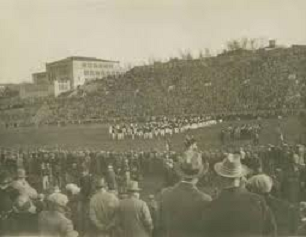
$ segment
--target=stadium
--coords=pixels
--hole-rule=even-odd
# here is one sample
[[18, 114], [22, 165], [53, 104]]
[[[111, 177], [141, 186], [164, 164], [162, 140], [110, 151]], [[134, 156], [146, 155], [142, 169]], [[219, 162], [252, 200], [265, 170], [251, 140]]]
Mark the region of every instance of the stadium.
[[[0, 3], [0, 14], [10, 12], [24, 17], [23, 21], [35, 26], [25, 28], [38, 38], [30, 39], [31, 57], [22, 61], [13, 56], [5, 58], [0, 75], [20, 75], [31, 70], [32, 81], [13, 83], [9, 79], [0, 86], [0, 236], [127, 237], [198, 237], [203, 236], [226, 237], [306, 236], [306, 45], [302, 39], [288, 40], [289, 36], [276, 40], [274, 29], [293, 31], [292, 22], [300, 22], [300, 18], [270, 28], [271, 38], [264, 39], [243, 37], [219, 43], [221, 38], [209, 31], [211, 47], [223, 45], [211, 53], [207, 48], [197, 50], [207, 36], [197, 30], [200, 21], [206, 29], [206, 17], [217, 30], [215, 14], [203, 16], [203, 5], [193, 0], [178, 6], [173, 3], [137, 3], [131, 4], [88, 1], [37, 2], [32, 6], [17, 1], [14, 5]], [[263, 32], [270, 15], [260, 25], [258, 17], [251, 14], [266, 12], [255, 3], [252, 9], [237, 1], [233, 5], [242, 7], [241, 19], [257, 18], [256, 24]], [[208, 8], [211, 12], [217, 11], [218, 18], [233, 6], [212, 3]], [[140, 59], [145, 56], [148, 60], [122, 67], [120, 59], [133, 58]], [[237, 11], [226, 13], [229, 22], [221, 21], [225, 25], [236, 22]], [[150, 56], [150, 50], [165, 56], [161, 60]], [[59, 33], [56, 39], [51, 36], [50, 29], [55, 27]], [[177, 44], [181, 49], [174, 57], [172, 51]], [[238, 37], [243, 31], [235, 32], [236, 25], [229, 26]], [[50, 15], [50, 9], [56, 10], [60, 17]], [[28, 51], [19, 43], [20, 50], [17, 54]], [[268, 7], [283, 12], [279, 5]], [[45, 60], [49, 62], [39, 66], [32, 65]], [[7, 52], [16, 52], [14, 48], [7, 47]], [[193, 50], [183, 50], [187, 43]], [[280, 18], [271, 11], [271, 18]], [[181, 9], [180, 17], [173, 13]], [[288, 45], [280, 44], [283, 38]], [[103, 53], [108, 59], [100, 58]], [[105, 22], [112, 21], [112, 27]], [[156, 32], [164, 37], [157, 37]]]

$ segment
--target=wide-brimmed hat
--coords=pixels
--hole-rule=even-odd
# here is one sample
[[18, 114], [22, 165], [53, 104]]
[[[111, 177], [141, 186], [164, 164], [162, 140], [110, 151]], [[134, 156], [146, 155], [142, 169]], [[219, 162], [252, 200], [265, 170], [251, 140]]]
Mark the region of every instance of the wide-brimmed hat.
[[26, 172], [24, 169], [18, 169], [17, 172], [16, 177], [19, 178], [26, 178], [27, 177]]
[[133, 192], [137, 192], [142, 190], [140, 189], [137, 181], [130, 181], [127, 186], [127, 191]]
[[202, 156], [200, 152], [192, 150], [186, 150], [178, 159], [174, 166], [177, 175], [183, 178], [198, 178], [202, 177], [205, 173], [207, 173], [209, 166], [208, 162], [203, 163]]
[[240, 159], [240, 155], [236, 154], [229, 153], [225, 159], [221, 162], [219, 162], [214, 165], [214, 168], [217, 174], [220, 176], [228, 178], [238, 178], [246, 176], [250, 171], [246, 166], [242, 165]]

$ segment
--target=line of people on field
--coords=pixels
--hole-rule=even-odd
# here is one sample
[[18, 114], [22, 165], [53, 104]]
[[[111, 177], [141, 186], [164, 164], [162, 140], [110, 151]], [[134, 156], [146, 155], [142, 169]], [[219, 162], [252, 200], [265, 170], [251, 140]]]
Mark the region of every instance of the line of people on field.
[[171, 136], [175, 134], [182, 133], [191, 130], [207, 127], [214, 125], [219, 122], [213, 119], [209, 119], [198, 117], [194, 118], [188, 119], [165, 119], [162, 121], [154, 121], [142, 123], [119, 124], [111, 125], [109, 127], [109, 134], [113, 140], [136, 139], [136, 138], [141, 139], [152, 139], [156, 137], [160, 137]]
[[223, 144], [231, 141], [248, 140], [252, 140], [255, 145], [259, 145], [259, 138], [262, 128], [260, 124], [242, 124], [244, 125], [229, 126], [221, 130], [220, 137], [221, 141]]

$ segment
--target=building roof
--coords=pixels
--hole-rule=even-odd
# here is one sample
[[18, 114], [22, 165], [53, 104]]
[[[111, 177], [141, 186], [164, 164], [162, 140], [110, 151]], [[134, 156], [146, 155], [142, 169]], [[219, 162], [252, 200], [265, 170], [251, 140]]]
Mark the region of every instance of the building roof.
[[72, 57], [68, 57], [67, 59], [79, 61], [95, 61], [108, 62], [112, 62], [119, 63], [119, 61], [108, 60], [100, 59], [94, 57], [90, 57], [76, 56], [70, 56]]
[[108, 62], [119, 63], [119, 61], [106, 60], [93, 57], [76, 56], [71, 56], [69, 57], [68, 57], [64, 59], [48, 63], [47, 64], [51, 65], [59, 62], [68, 61], [91, 61]]
[[37, 73], [32, 73], [32, 75], [42, 75], [47, 73], [45, 72], [35, 72]]

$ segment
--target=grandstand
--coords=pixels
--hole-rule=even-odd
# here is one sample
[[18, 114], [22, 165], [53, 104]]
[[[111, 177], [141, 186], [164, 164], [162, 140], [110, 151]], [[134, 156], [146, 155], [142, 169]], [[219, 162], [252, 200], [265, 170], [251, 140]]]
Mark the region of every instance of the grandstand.
[[[173, 59], [165, 63], [155, 63], [151, 65], [135, 67], [119, 77], [109, 77], [104, 81], [97, 81], [86, 84], [75, 92], [66, 94], [58, 98], [49, 98], [27, 102], [23, 101], [12, 102], [11, 108], [17, 104], [24, 109], [18, 112], [18, 121], [37, 121], [31, 117], [39, 117], [40, 124], [55, 124], [59, 122], [80, 121], [104, 121], [115, 118], [132, 118], [137, 119], [155, 116], [166, 116], [216, 114], [224, 115], [230, 113], [245, 113], [256, 114], [260, 111], [273, 111], [278, 113], [298, 111], [304, 108], [304, 104], [306, 69], [306, 48], [293, 46], [289, 48], [276, 48], [272, 50], [259, 49], [255, 50], [237, 50], [223, 53], [214, 57], [194, 59]], [[1, 110], [0, 115], [3, 121], [14, 122], [14, 117], [7, 108], [7, 103], [1, 103]], [[45, 117], [43, 111], [47, 111]]]

